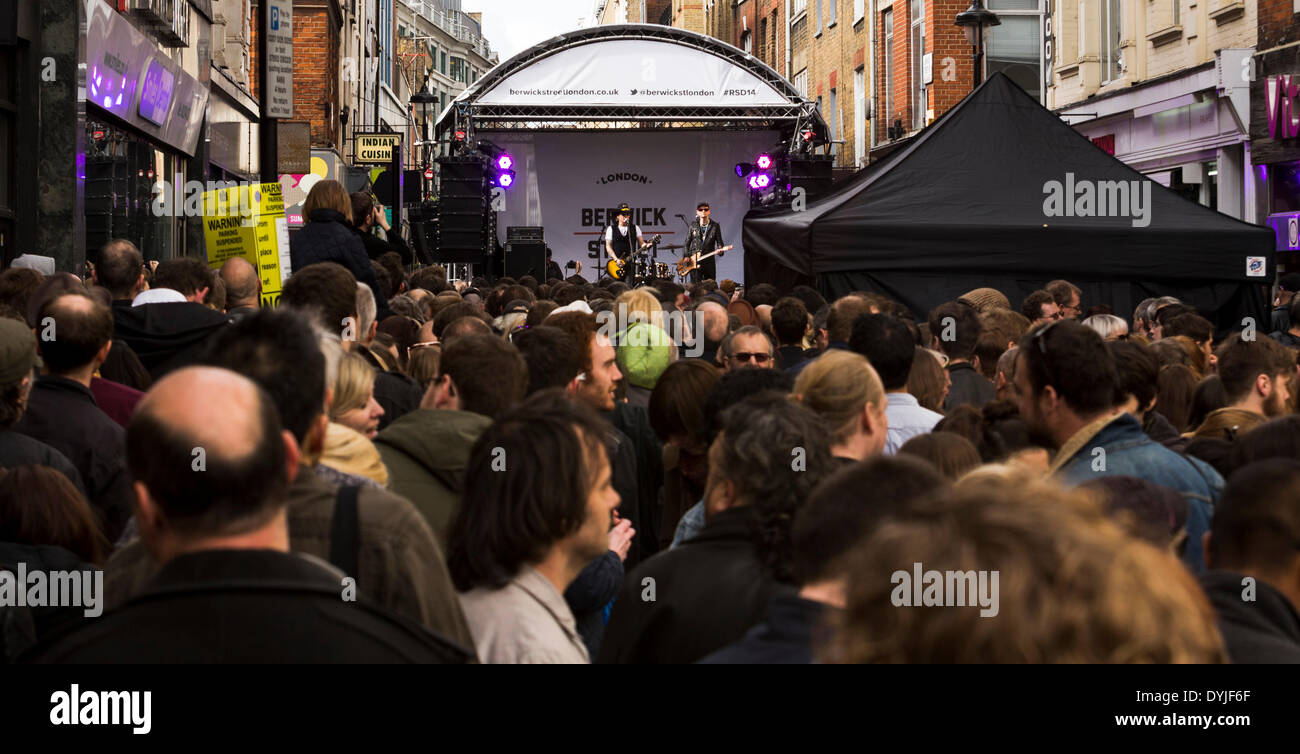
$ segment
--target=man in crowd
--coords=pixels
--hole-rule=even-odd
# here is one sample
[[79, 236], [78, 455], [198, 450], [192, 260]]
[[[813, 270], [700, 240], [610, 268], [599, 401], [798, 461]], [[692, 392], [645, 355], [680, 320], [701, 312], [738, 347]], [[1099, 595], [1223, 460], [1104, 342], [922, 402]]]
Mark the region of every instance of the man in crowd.
[[[1114, 410], [1120, 383], [1115, 364], [1102, 338], [1092, 329], [1073, 321], [1062, 321], [1032, 330], [1020, 343], [1015, 377], [1021, 416], [1034, 443], [1057, 450], [1051, 470], [1069, 485], [1078, 485], [1104, 475], [1136, 476], [1180, 492], [1188, 502], [1187, 533], [1194, 542], [1208, 529], [1210, 510], [1222, 491], [1223, 479], [1212, 467], [1197, 459], [1182, 456], [1153, 441], [1142, 430], [1142, 424], [1131, 414]], [[1201, 553], [1194, 547], [1184, 554], [1189, 566], [1198, 572], [1204, 569]]]
[[1157, 409], [1157, 392], [1160, 363], [1151, 348], [1134, 341], [1108, 341], [1106, 346], [1116, 365], [1119, 389], [1116, 399], [1118, 408], [1131, 414], [1142, 424], [1143, 430], [1151, 439], [1179, 453], [1183, 452], [1188, 442], [1178, 431]]
[[[359, 235], [368, 257], [372, 260], [378, 260], [384, 253], [394, 252], [400, 255], [401, 265], [409, 265], [413, 262], [411, 249], [398, 233], [391, 228], [383, 207], [375, 203], [370, 193], [362, 191], [350, 194], [352, 206], [352, 218], [354, 229]], [[377, 237], [372, 230], [377, 226], [383, 230], [384, 238]]]
[[722, 430], [711, 446], [705, 502], [707, 523], [703, 531], [680, 546], [642, 564], [631, 573], [614, 605], [599, 657], [601, 663], [691, 663], [735, 641], [762, 618], [776, 592], [792, 583], [790, 521], [812, 490], [832, 466], [828, 434], [823, 423], [809, 411], [776, 393], [752, 397], [728, 410]]
[[780, 369], [790, 369], [798, 366], [807, 360], [803, 347], [804, 338], [808, 335], [811, 327], [806, 306], [799, 299], [792, 297], [783, 297], [773, 305], [771, 315], [771, 330], [778, 346], [777, 350], [780, 360]]
[[242, 257], [232, 257], [225, 262], [220, 269], [219, 274], [226, 287], [226, 312], [231, 321], [236, 321], [255, 312], [259, 308], [262, 288], [261, 280], [255, 267]]
[[421, 407], [389, 425], [373, 439], [389, 472], [389, 489], [413, 502], [445, 545], [451, 519], [458, 507], [470, 448], [491, 422], [523, 399], [527, 387], [528, 373], [523, 359], [511, 344], [496, 336], [476, 335], [460, 338], [443, 348], [437, 376], [425, 394]]
[[[704, 658], [704, 664], [810, 664], [816, 649], [825, 643], [829, 613], [844, 609], [845, 583], [849, 577], [844, 557], [883, 520], [897, 510], [905, 510], [912, 502], [946, 490], [948, 482], [933, 466], [915, 458], [901, 456], [889, 458], [875, 457], [837, 472], [817, 487], [796, 515], [791, 538], [795, 579], [799, 586], [798, 594], [782, 591], [773, 596], [765, 620], [750, 630], [741, 640]], [[871, 490], [871, 505], [862, 505], [862, 490]]]
[[335, 263], [316, 263], [296, 272], [285, 282], [281, 297], [281, 305], [309, 312], [327, 332], [340, 334], [345, 350], [351, 350], [367, 360], [376, 371], [374, 390], [374, 398], [384, 410], [379, 426], [381, 431], [394, 421], [418, 407], [423, 394], [419, 385], [404, 375], [385, 370], [374, 355], [361, 344], [365, 336], [360, 321], [357, 281], [347, 269]]
[[1292, 326], [1300, 323], [1291, 313], [1291, 304], [1297, 298], [1295, 293], [1300, 292], [1300, 273], [1291, 272], [1280, 277], [1278, 283], [1278, 289], [1270, 319], [1270, 330], [1277, 332], [1287, 332]]
[[363, 604], [349, 604], [343, 574], [290, 552], [290, 525], [286, 511], [287, 487], [299, 473], [297, 441], [282, 428], [272, 399], [249, 379], [222, 369], [197, 367], [178, 370], [155, 385], [140, 405], [128, 431], [128, 457], [137, 500], [137, 517], [143, 543], [162, 569], [139, 596], [113, 612], [45, 645], [30, 660], [45, 663], [176, 663], [465, 662], [468, 653], [411, 622]]
[[[287, 491], [290, 550], [327, 560], [354, 579], [356, 598], [399, 613], [467, 647], [472, 643], [448, 576], [442, 551], [428, 525], [410, 502], [385, 490], [369, 486], [341, 487], [325, 480], [312, 469], [324, 448], [330, 398], [326, 358], [311, 322], [299, 312], [281, 308], [264, 310], [240, 321], [213, 342], [204, 362], [232, 370], [254, 381], [271, 396], [303, 460]], [[157, 568], [137, 542], [116, 553], [107, 567], [106, 588], [111, 605], [138, 592]]]
[[1031, 328], [1061, 319], [1063, 315], [1052, 294], [1044, 290], [1038, 290], [1030, 294], [1022, 303], [1021, 312], [1030, 322]]
[[1270, 331], [1270, 337], [1286, 347], [1294, 349], [1300, 349], [1300, 297], [1293, 297], [1289, 305], [1288, 328], [1281, 330]]
[[1262, 461], [1245, 467], [1233, 475], [1214, 514], [1209, 533], [1205, 537], [1205, 560], [1210, 570], [1201, 577], [1201, 583], [1218, 616], [1219, 627], [1232, 663], [1300, 664], [1300, 546], [1300, 460], [1279, 458]]
[[749, 325], [738, 329], [724, 342], [722, 359], [725, 371], [733, 371], [746, 368], [757, 368], [770, 369], [775, 368], [776, 364], [771, 341], [758, 326]]
[[30, 328], [23, 321], [0, 316], [0, 470], [25, 465], [48, 466], [64, 474], [78, 490], [85, 492], [80, 473], [64, 454], [44, 443], [14, 430], [13, 426], [19, 421], [26, 409], [35, 380], [34, 369], [38, 362], [36, 340]]
[[14, 429], [58, 450], [76, 466], [86, 489], [88, 500], [99, 516], [103, 532], [110, 543], [118, 539], [131, 515], [131, 488], [125, 464], [125, 430], [99, 409], [90, 387], [92, 376], [107, 357], [111, 344], [113, 321], [110, 311], [83, 292], [73, 291], [49, 299], [40, 308], [38, 316], [40, 353], [47, 371], [31, 390], [26, 411]]
[[980, 373], [987, 379], [994, 383], [996, 388], [998, 362], [1004, 352], [1015, 345], [1030, 327], [1030, 323], [1022, 314], [998, 307], [993, 307], [979, 314], [980, 326], [980, 336], [976, 346], [976, 353]]
[[[127, 305], [114, 301], [114, 338], [124, 341], [137, 355], [154, 380], [174, 369], [194, 363], [208, 339], [230, 324], [227, 315], [210, 309], [202, 303], [210, 287], [209, 269], [197, 259], [181, 257], [162, 262], [155, 272], [155, 284], [151, 292], [162, 291], [171, 292], [155, 302]], [[133, 266], [140, 254], [128, 241], [112, 241], [101, 251], [101, 260], [108, 260], [110, 269]], [[126, 289], [113, 273], [105, 279], [117, 287], [114, 296]], [[108, 276], [109, 268], [102, 272]]]
[[905, 390], [916, 351], [914, 341], [906, 325], [895, 316], [880, 314], [865, 314], [855, 321], [849, 343], [851, 349], [867, 358], [878, 374], [886, 392], [886, 409], [887, 429], [884, 453], [892, 456], [909, 438], [930, 432], [944, 416], [920, 406], [916, 398]]
[[972, 362], [981, 332], [981, 324], [977, 313], [970, 305], [960, 301], [951, 301], [940, 305], [930, 312], [928, 323], [933, 347], [948, 356], [947, 372], [951, 380], [951, 386], [943, 405], [944, 412], [949, 412], [961, 405], [971, 405], [978, 409], [996, 397], [993, 384], [976, 370]]
[[1270, 338], [1259, 335], [1251, 340], [1243, 338], [1241, 332], [1228, 337], [1218, 350], [1218, 373], [1228, 400], [1228, 405], [1207, 415], [1204, 424], [1213, 426], [1232, 425], [1250, 427], [1287, 412], [1290, 398], [1290, 381], [1296, 377], [1296, 354]]
[[698, 358], [710, 364], [716, 364], [719, 347], [727, 335], [729, 323], [727, 312], [724, 306], [714, 301], [709, 300], [698, 304], [695, 310], [698, 316], [701, 332], [693, 333], [694, 338], [703, 338], [700, 354]]
[[611, 484], [611, 472], [603, 440], [606, 430], [590, 409], [556, 391], [545, 391], [493, 423], [472, 447], [466, 471], [463, 504], [453, 520], [449, 538], [449, 563], [481, 660], [488, 663], [586, 663], [590, 659], [571, 612], [562, 595], [583, 569], [609, 549], [609, 531], [619, 499]]
[[1049, 282], [1044, 288], [1053, 298], [1063, 319], [1070, 319], [1079, 320], [1083, 312], [1081, 301], [1081, 291], [1078, 287], [1066, 280], [1059, 279]]

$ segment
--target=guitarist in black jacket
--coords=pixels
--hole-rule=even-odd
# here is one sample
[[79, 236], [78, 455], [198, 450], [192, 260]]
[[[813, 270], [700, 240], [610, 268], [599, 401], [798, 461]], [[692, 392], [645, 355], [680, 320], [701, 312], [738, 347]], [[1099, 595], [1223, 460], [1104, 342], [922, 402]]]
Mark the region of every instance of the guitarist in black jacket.
[[[688, 255], [707, 254], [716, 250], [724, 245], [720, 224], [710, 221], [710, 205], [706, 202], [701, 202], [697, 207], [697, 222], [691, 224], [686, 241], [686, 251]], [[710, 257], [699, 262], [698, 267], [690, 273], [690, 282], [695, 283], [705, 279], [716, 279], [716, 268], [715, 257]], [[726, 252], [720, 252], [717, 257], [721, 256]]]

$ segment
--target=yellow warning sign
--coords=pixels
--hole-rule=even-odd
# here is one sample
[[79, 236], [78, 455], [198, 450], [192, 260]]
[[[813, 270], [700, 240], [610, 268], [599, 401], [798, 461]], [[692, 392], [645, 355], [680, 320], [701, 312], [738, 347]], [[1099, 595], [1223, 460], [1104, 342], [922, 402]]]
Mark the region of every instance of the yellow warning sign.
[[261, 306], [269, 307], [277, 306], [283, 281], [290, 274], [288, 226], [285, 217], [282, 188], [280, 183], [261, 183], [213, 190], [203, 193], [203, 226], [209, 266], [216, 269], [232, 257], [241, 256], [256, 267], [262, 282]]
[[376, 134], [362, 135], [356, 135], [354, 164], [387, 164], [393, 160], [394, 152], [401, 145], [401, 134]]

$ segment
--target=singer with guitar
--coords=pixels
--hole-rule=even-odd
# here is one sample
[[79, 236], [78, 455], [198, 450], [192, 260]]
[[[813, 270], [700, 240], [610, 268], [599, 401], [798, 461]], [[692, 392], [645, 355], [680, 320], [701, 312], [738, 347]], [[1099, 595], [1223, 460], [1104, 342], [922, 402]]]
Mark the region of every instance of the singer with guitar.
[[678, 262], [679, 274], [685, 275], [689, 272], [690, 282], [695, 283], [705, 279], [716, 279], [716, 265], [714, 256], [720, 256], [733, 247], [725, 246], [719, 224], [710, 220], [710, 205], [706, 202], [700, 202], [697, 206], [697, 223], [691, 223], [685, 244], [687, 256]]
[[628, 203], [622, 203], [617, 209], [617, 222], [608, 226], [605, 231], [605, 246], [608, 257], [605, 267], [607, 273], [617, 280], [633, 281], [640, 275], [645, 275], [647, 271], [635, 269], [635, 253], [648, 248], [659, 240], [659, 235], [648, 241], [643, 239], [640, 228], [630, 222], [632, 211]]

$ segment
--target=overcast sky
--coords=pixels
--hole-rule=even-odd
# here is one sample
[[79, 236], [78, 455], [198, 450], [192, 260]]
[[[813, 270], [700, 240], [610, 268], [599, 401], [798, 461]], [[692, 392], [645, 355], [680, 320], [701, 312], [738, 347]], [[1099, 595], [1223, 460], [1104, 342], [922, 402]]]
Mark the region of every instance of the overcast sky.
[[526, 48], [564, 32], [578, 28], [582, 20], [589, 17], [595, 5], [595, 0], [463, 0], [462, 8], [467, 12], [482, 12], [484, 35], [493, 49], [498, 52], [501, 63]]

